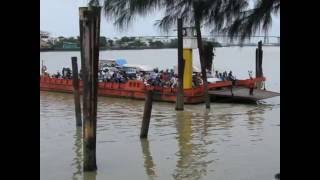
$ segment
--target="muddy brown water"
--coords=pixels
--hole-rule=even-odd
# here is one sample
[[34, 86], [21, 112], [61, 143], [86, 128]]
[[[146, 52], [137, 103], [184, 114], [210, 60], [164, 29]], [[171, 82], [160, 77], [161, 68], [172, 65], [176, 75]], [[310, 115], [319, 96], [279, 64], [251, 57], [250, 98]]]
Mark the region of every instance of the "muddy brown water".
[[[45, 92], [40, 92], [40, 179], [45, 180], [67, 180], [86, 179], [90, 180], [123, 179], [178, 179], [198, 179], [233, 180], [256, 179], [265, 180], [274, 179], [274, 175], [280, 171], [280, 97], [271, 98], [260, 102], [256, 105], [235, 104], [231, 103], [212, 103], [210, 111], [206, 110], [204, 105], [185, 105], [184, 112], [176, 112], [172, 103], [155, 102], [153, 106], [148, 140], [140, 140], [139, 136], [144, 104], [144, 101], [126, 99], [102, 97], [98, 97], [97, 152], [97, 163], [98, 169], [96, 173], [82, 173], [82, 152], [81, 129], [76, 128], [72, 94]], [[248, 76], [247, 70], [254, 70], [254, 47], [245, 47], [243, 48], [219, 48], [214, 61], [216, 69], [231, 70], [240, 78]], [[154, 50], [102, 51], [99, 55], [103, 58], [125, 58], [133, 64], [148, 64], [155, 67], [165, 68], [175, 64], [176, 50], [172, 49]], [[263, 71], [267, 79], [266, 89], [280, 92], [280, 49], [276, 47], [264, 47]], [[54, 72], [64, 66], [71, 66], [71, 56], [79, 56], [79, 52], [41, 52], [40, 56], [47, 66], [49, 71]], [[196, 65], [199, 59], [195, 50], [194, 55]]]

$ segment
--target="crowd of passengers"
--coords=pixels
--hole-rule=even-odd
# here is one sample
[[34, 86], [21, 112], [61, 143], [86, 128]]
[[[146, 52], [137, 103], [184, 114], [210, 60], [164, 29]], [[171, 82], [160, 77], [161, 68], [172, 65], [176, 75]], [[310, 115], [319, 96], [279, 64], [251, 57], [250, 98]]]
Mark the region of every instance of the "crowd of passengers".
[[[110, 71], [109, 69], [99, 70], [98, 76], [99, 82], [107, 82], [124, 83], [130, 80], [137, 80], [142, 81], [146, 85], [165, 87], [169, 87], [173, 88], [177, 87], [177, 82], [178, 78], [177, 74], [175, 74], [173, 69], [160, 70], [160, 72], [157, 68], [150, 72], [143, 72], [143, 71], [132, 74], [128, 74], [124, 71], [118, 70], [120, 71]], [[60, 79], [72, 79], [72, 72], [70, 68], [63, 68], [61, 74], [59, 71], [51, 76], [52, 77]], [[228, 81], [235, 81], [235, 77], [232, 74], [231, 70], [228, 74], [226, 70], [222, 73], [215, 71], [215, 75], [214, 77], [219, 79], [222, 81], [230, 80]], [[201, 73], [194, 72], [192, 78], [192, 86], [194, 87], [201, 86], [203, 83]], [[79, 78], [82, 79], [81, 71], [80, 69]]]
[[219, 71], [215, 71], [215, 77], [222, 80], [223, 81], [227, 81], [225, 80], [230, 81], [234, 81], [237, 79], [233, 76], [232, 71], [228, 71], [230, 72], [228, 74], [227, 71], [225, 71], [222, 73], [217, 72]]

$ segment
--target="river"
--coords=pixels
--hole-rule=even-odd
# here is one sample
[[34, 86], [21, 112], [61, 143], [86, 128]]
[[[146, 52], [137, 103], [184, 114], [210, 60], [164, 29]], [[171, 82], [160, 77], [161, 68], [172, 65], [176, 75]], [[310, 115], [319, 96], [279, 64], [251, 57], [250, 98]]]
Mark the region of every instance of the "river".
[[[175, 112], [173, 103], [154, 102], [149, 130], [149, 136], [147, 140], [140, 140], [139, 135], [143, 111], [144, 101], [103, 97], [98, 97], [97, 146], [97, 163], [98, 169], [96, 173], [82, 173], [82, 154], [81, 129], [76, 128], [72, 94], [45, 92], [40, 92], [40, 179], [45, 180], [68, 180], [85, 179], [90, 180], [123, 179], [160, 179], [167, 180], [171, 179], [236, 180], [254, 179], [265, 180], [274, 179], [274, 175], [280, 171], [280, 97], [264, 100], [255, 105], [250, 105], [227, 103], [212, 103], [209, 111], [205, 109], [204, 105], [185, 105], [184, 112]], [[216, 49], [216, 55], [214, 59], [214, 67], [219, 70], [232, 70], [234, 75], [238, 78], [248, 78], [248, 70], [254, 71], [255, 63], [255, 47], [225, 47]], [[162, 69], [171, 67], [177, 63], [177, 51], [173, 49], [163, 49], [159, 50], [126, 50], [100, 51], [100, 59], [124, 58], [131, 64], [145, 64]], [[280, 92], [280, 47], [263, 47], [263, 70], [267, 80], [266, 89]], [[48, 68], [49, 73], [53, 73], [65, 67], [71, 67], [71, 56], [80, 56], [80, 52], [40, 52], [40, 58]], [[199, 67], [198, 52], [194, 51], [194, 64]]]

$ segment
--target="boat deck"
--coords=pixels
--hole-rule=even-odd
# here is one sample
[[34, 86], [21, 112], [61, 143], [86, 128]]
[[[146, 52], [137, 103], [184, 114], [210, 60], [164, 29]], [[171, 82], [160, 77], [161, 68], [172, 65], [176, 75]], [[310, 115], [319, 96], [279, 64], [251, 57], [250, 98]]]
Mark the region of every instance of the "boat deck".
[[227, 98], [235, 100], [243, 100], [250, 101], [254, 102], [259, 100], [280, 96], [280, 93], [270, 91], [255, 89], [254, 88], [253, 95], [250, 95], [249, 93], [249, 89], [244, 87], [234, 87], [232, 91], [233, 91], [233, 97], [230, 89], [215, 90], [211, 90], [210, 89], [209, 94], [213, 100], [213, 101], [219, 99], [223, 98]]

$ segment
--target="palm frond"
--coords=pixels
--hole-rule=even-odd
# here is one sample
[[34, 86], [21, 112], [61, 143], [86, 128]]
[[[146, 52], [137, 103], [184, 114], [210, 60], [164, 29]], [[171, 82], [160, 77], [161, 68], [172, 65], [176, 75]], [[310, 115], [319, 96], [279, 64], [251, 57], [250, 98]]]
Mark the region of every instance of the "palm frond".
[[239, 39], [241, 44], [242, 43], [243, 43], [245, 39], [250, 39], [250, 36], [254, 35], [257, 32], [261, 31], [265, 33], [267, 33], [272, 24], [272, 14], [276, 14], [280, 9], [280, 0], [258, 0], [254, 6], [254, 8], [243, 12], [232, 21], [231, 21], [223, 28], [223, 32], [227, 34], [232, 40], [235, 39]]
[[158, 9], [162, 6], [163, 2], [163, 0], [104, 0], [104, 4], [103, 7], [105, 15], [106, 16], [108, 20], [113, 20], [115, 25], [121, 30], [122, 30], [130, 26], [135, 17], [145, 15]]

